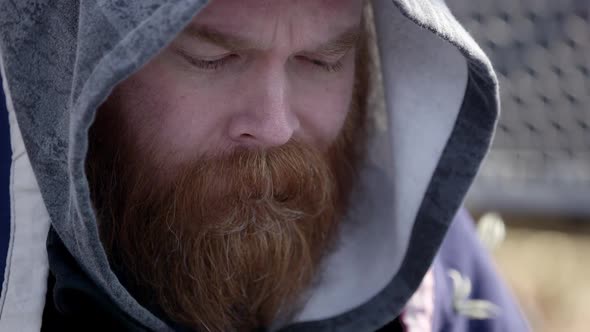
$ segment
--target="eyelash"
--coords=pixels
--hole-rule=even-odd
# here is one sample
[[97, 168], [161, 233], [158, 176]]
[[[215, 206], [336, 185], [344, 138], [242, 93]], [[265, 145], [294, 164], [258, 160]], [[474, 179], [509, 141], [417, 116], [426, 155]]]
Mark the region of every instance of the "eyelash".
[[236, 55], [228, 55], [216, 60], [205, 60], [193, 57], [187, 54], [181, 53], [186, 60], [192, 65], [198, 68], [208, 70], [215, 71], [226, 65], [237, 57]]
[[343, 67], [343, 64], [341, 60], [336, 61], [338, 62], [333, 63], [329, 63], [317, 60], [307, 59], [305, 60], [311, 62], [313, 65], [321, 67], [323, 69], [328, 72], [336, 72], [340, 71]]
[[[190, 55], [183, 51], [178, 52], [192, 65], [198, 68], [202, 69], [215, 71], [220, 69], [227, 64], [238, 57], [238, 55], [231, 54], [219, 59], [215, 60], [205, 60], [194, 57]], [[318, 60], [308, 59], [310, 58], [301, 57], [301, 61], [306, 61], [313, 65], [318, 67], [328, 72], [338, 72], [343, 68], [343, 64], [340, 60], [334, 63], [329, 63]]]

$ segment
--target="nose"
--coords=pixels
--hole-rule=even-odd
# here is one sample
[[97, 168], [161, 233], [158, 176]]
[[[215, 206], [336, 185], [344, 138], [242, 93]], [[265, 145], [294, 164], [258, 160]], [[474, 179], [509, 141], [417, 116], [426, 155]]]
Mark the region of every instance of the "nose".
[[298, 119], [291, 109], [288, 96], [288, 83], [284, 73], [281, 69], [268, 67], [264, 70], [254, 71], [248, 83], [243, 85], [242, 90], [238, 92], [244, 102], [240, 105], [241, 109], [231, 117], [228, 130], [230, 138], [241, 146], [265, 148], [283, 145], [291, 139], [299, 127]]

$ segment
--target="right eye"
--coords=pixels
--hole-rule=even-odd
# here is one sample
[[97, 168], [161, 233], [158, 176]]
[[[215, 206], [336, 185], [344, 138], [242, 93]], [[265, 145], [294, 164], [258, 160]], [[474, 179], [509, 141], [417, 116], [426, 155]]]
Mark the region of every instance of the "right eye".
[[192, 55], [185, 51], [179, 49], [177, 52], [191, 65], [203, 70], [215, 71], [221, 69], [226, 65], [238, 59], [240, 57], [236, 54], [231, 53], [222, 55], [215, 57], [201, 57]]

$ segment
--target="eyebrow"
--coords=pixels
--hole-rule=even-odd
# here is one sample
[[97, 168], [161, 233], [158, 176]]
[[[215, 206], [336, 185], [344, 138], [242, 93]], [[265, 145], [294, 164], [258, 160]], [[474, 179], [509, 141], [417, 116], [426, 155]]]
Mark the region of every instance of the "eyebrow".
[[[255, 41], [249, 40], [240, 36], [229, 34], [208, 26], [192, 24], [185, 31], [188, 35], [199, 40], [202, 40], [229, 50], [264, 49], [265, 46]], [[356, 45], [360, 34], [360, 26], [353, 26], [338, 35], [334, 38], [314, 49], [303, 53], [311, 53], [329, 57], [340, 55]]]
[[327, 57], [339, 56], [356, 46], [360, 36], [360, 26], [355, 26], [346, 30], [335, 38], [321, 45], [317, 48], [309, 52], [305, 52]]

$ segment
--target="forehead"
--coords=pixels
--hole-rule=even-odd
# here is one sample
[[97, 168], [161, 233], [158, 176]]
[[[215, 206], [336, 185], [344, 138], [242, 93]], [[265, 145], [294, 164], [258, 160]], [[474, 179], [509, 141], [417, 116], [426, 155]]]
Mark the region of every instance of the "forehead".
[[193, 19], [194, 23], [212, 26], [225, 31], [232, 32], [254, 31], [258, 30], [267, 31], [276, 28], [280, 25], [286, 26], [292, 30], [313, 30], [317, 33], [324, 31], [328, 34], [340, 32], [356, 24], [360, 21], [364, 0], [213, 0]]

